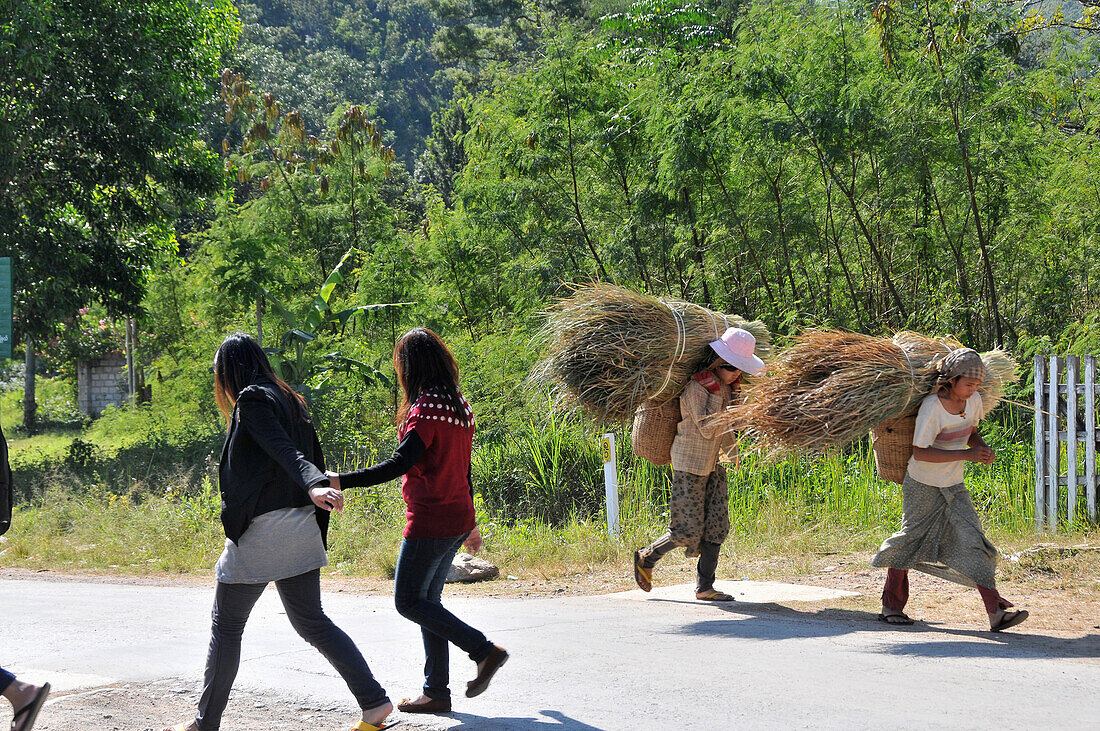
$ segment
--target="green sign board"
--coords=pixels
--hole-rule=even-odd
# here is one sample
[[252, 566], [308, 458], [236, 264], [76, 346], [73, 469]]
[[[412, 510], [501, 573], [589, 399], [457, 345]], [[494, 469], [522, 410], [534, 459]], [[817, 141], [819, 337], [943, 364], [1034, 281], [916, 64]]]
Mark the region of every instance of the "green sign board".
[[13, 290], [12, 285], [12, 265], [10, 257], [0, 257], [0, 358], [12, 358], [12, 344], [13, 340], [12, 301]]

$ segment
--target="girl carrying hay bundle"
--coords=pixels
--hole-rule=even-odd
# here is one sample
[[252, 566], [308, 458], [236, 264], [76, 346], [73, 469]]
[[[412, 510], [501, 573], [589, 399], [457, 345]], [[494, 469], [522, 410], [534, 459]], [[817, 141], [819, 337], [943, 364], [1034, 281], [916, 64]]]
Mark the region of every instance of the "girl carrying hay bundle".
[[939, 363], [939, 377], [934, 391], [923, 399], [917, 415], [912, 454], [903, 485], [903, 516], [901, 529], [885, 541], [871, 563], [876, 567], [888, 567], [879, 619], [890, 624], [910, 624], [914, 622], [903, 611], [908, 598], [908, 569], [915, 569], [978, 589], [985, 605], [992, 631], [1000, 631], [1019, 624], [1029, 616], [1027, 610], [1008, 611], [1014, 605], [997, 593], [994, 576], [998, 553], [981, 529], [979, 519], [963, 480], [966, 461], [990, 465], [996, 456], [979, 435], [976, 426], [985, 413], [979, 390], [988, 373], [977, 351], [967, 348], [952, 351]]
[[719, 453], [727, 427], [711, 417], [722, 412], [730, 406], [739, 388], [742, 371], [754, 376], [765, 367], [754, 352], [756, 340], [747, 330], [731, 327], [709, 346], [716, 359], [704, 370], [693, 375], [680, 397], [681, 420], [671, 450], [673, 476], [669, 503], [670, 530], [648, 546], [634, 552], [634, 572], [636, 583], [644, 592], [652, 589], [652, 570], [661, 557], [676, 547], [684, 547], [688, 557], [698, 556], [696, 599], [710, 601], [731, 601], [733, 596], [713, 589], [720, 548], [729, 533], [728, 490], [725, 466], [718, 463]]

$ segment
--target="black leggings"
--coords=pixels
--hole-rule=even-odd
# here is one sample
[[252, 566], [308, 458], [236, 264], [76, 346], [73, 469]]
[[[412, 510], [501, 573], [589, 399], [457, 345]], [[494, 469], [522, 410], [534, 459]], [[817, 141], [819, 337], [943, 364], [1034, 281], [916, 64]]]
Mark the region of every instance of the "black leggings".
[[[320, 595], [319, 568], [309, 572], [275, 582], [288, 619], [300, 636], [321, 652], [346, 682], [361, 708], [365, 710], [380, 706], [389, 701], [385, 692], [374, 678], [362, 655], [352, 640], [323, 613]], [[240, 662], [241, 637], [250, 612], [268, 584], [230, 584], [218, 582], [212, 614], [212, 632], [204, 679], [204, 688], [199, 702], [196, 724], [201, 731], [218, 730]]]

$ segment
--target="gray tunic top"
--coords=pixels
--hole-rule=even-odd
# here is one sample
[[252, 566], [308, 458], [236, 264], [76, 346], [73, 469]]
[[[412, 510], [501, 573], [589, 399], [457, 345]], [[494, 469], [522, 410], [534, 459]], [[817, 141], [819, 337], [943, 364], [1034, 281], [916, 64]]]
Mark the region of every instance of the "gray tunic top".
[[254, 518], [236, 544], [227, 538], [224, 550], [215, 567], [217, 582], [252, 584], [269, 582], [296, 576], [327, 565], [327, 559], [313, 505], [295, 508], [285, 508], [265, 513]]

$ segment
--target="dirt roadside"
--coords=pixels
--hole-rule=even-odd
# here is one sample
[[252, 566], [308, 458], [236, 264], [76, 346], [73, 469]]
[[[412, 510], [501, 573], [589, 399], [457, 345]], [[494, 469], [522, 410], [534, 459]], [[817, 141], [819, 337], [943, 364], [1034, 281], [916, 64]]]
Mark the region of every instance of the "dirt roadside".
[[[1022, 630], [1078, 636], [1100, 630], [1100, 544], [1068, 545], [1042, 543], [1001, 559], [998, 570], [998, 588], [1004, 597], [1032, 613]], [[832, 605], [878, 613], [884, 571], [869, 567], [870, 554], [841, 554], [757, 557], [740, 561], [724, 559], [719, 568], [719, 580], [751, 579], [812, 585], [857, 592], [860, 596], [816, 604], [801, 602], [791, 606], [825, 611]], [[444, 596], [510, 597], [514, 598], [597, 595], [636, 589], [630, 565], [606, 565], [589, 566], [584, 572], [545, 574], [529, 571], [510, 574], [505, 571], [495, 580], [470, 584], [448, 584]], [[915, 619], [980, 628], [986, 617], [977, 591], [918, 572], [912, 572], [909, 612]], [[39, 581], [75, 581], [158, 586], [213, 586], [211, 575], [73, 573], [0, 567], [0, 579], [27, 579]], [[343, 576], [339, 571], [322, 570], [323, 591], [369, 595], [392, 595], [393, 580], [367, 576]], [[655, 585], [688, 584], [694, 580], [694, 562], [676, 551], [661, 562], [654, 576]]]

